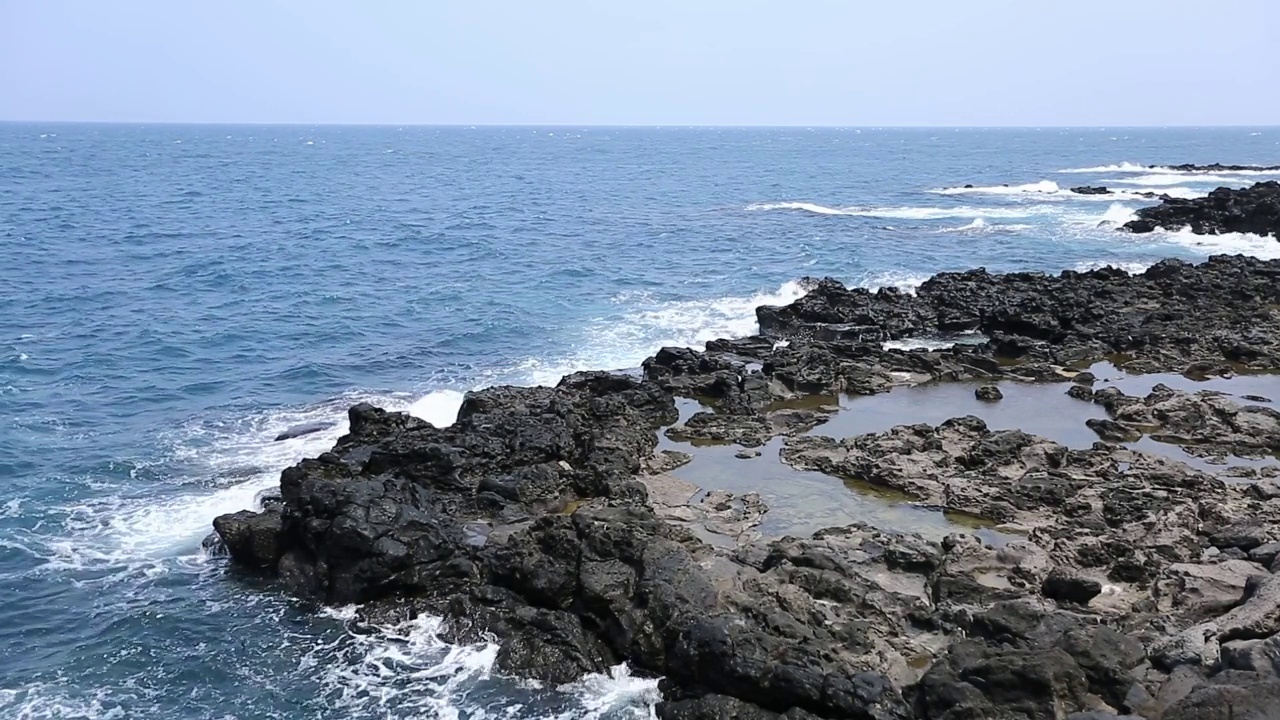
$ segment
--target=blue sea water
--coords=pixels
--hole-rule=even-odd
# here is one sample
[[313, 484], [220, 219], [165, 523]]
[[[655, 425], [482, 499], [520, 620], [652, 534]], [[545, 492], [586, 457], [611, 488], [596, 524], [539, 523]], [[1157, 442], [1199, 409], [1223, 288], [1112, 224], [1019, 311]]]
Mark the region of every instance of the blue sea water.
[[[910, 287], [934, 272], [983, 265], [994, 270], [1051, 270], [1114, 264], [1136, 270], [1166, 256], [1196, 259], [1218, 251], [1280, 258], [1280, 242], [1251, 236], [1127, 235], [1114, 230], [1151, 191], [1191, 196], [1264, 178], [1243, 172], [1207, 176], [1140, 167], [1149, 163], [1280, 163], [1278, 129], [705, 129], [155, 126], [0, 124], [0, 718], [644, 718], [656, 694], [654, 682], [622, 669], [563, 688], [541, 688], [490, 675], [493, 646], [452, 647], [437, 640], [431, 617], [396, 627], [362, 627], [351, 608], [314, 608], [236, 574], [201, 548], [213, 516], [251, 506], [287, 464], [324, 450], [341, 432], [346, 406], [367, 399], [447, 424], [466, 390], [495, 383], [546, 384], [577, 368], [630, 368], [664, 344], [690, 345], [754, 330], [754, 306], [797, 298], [801, 277], [829, 275], [857, 285]], [[334, 422], [316, 435], [274, 442], [290, 425]], [[1120, 194], [1082, 197], [1065, 190], [1077, 184], [1106, 184]]]

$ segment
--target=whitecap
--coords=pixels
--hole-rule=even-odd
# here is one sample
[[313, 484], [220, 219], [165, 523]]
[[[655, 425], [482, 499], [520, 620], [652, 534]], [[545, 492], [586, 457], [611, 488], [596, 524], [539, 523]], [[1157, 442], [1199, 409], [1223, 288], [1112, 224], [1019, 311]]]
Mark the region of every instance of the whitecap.
[[1060, 169], [1057, 173], [1070, 174], [1074, 173], [1089, 174], [1118, 173], [1145, 173], [1150, 172], [1152, 168], [1147, 166], [1128, 162], [1117, 164], [1078, 168]]
[[761, 203], [749, 205], [746, 209], [750, 211], [785, 210], [796, 210], [824, 215], [835, 215], [910, 220], [929, 220], [959, 218], [1022, 218], [1055, 212], [1055, 208], [1044, 206], [1031, 206], [1012, 208], [977, 208], [965, 206], [951, 207], [866, 207], [852, 206], [840, 208], [824, 206], [805, 202], [781, 202], [777, 203]]
[[1170, 185], [1176, 185], [1187, 182], [1211, 183], [1239, 183], [1243, 181], [1238, 178], [1231, 178], [1224, 175], [1216, 174], [1161, 173], [1144, 175], [1134, 178], [1122, 178], [1114, 181], [1125, 184], [1154, 187]]
[[1012, 186], [1008, 185], [975, 187], [954, 187], [935, 189], [928, 191], [935, 194], [949, 195], [968, 194], [986, 194], [1009, 195], [1034, 194], [1055, 194], [1063, 191], [1056, 182], [1049, 180], [1043, 180], [1038, 182]]
[[982, 231], [989, 227], [987, 223], [983, 218], [979, 217], [974, 219], [969, 223], [963, 226], [952, 228], [944, 228], [941, 232], [961, 232]]
[[747, 211], [792, 210], [796, 210], [825, 215], [847, 215], [851, 213], [843, 209], [829, 207], [807, 202], [780, 202], [776, 203], [755, 203], [746, 207]]

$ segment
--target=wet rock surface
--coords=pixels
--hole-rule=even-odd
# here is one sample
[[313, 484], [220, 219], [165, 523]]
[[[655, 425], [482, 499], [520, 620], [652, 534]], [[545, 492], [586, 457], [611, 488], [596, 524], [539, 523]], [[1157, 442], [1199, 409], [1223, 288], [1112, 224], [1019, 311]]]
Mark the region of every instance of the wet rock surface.
[[[285, 590], [327, 603], [365, 602], [363, 613], [429, 613], [445, 617], [448, 637], [462, 643], [498, 637], [497, 672], [558, 684], [626, 662], [638, 673], [662, 676], [659, 718], [918, 719], [1143, 717], [1149, 720], [1270, 717], [1280, 700], [1280, 581], [1270, 571], [1280, 553], [1280, 484], [1267, 477], [1235, 482], [1170, 459], [1114, 444], [1126, 432], [1219, 453], [1268, 453], [1280, 448], [1278, 413], [1240, 398], [1157, 387], [1136, 397], [1080, 373], [1089, 363], [1106, 357], [1130, 369], [1203, 375], [1280, 369], [1280, 263], [1216, 256], [1200, 266], [1168, 260], [1137, 276], [1110, 268], [1083, 273], [993, 275], [981, 270], [935, 276], [913, 294], [849, 289], [832, 280], [813, 281], [810, 294], [786, 308], [759, 308], [762, 336], [710, 342], [704, 351], [666, 348], [644, 363], [644, 378], [580, 372], [552, 388], [493, 388], [468, 394], [455, 424], [445, 428], [362, 404], [349, 410], [350, 430], [330, 451], [284, 471], [278, 501], [265, 510], [221, 516], [214, 526], [237, 566], [275, 578]], [[767, 452], [793, 466], [883, 489], [924, 507], [998, 524], [999, 544], [960, 530], [939, 539], [854, 523], [798, 537], [767, 537], [759, 531], [768, 508], [757, 493], [704, 490], [676, 476], [697, 448], [658, 450], [664, 435], [691, 443], [729, 443], [738, 468], [758, 466]], [[993, 428], [974, 416], [844, 437], [822, 436], [842, 395], [870, 395], [924, 382], [1045, 383], [1070, 381], [1071, 402], [1108, 415], [1093, 446], [1070, 447], [1014, 428]], [[948, 350], [887, 350], [881, 343], [921, 337], [962, 341]], [[706, 408], [681, 416], [674, 397], [698, 398]]]
[[1127, 222], [1122, 229], [1137, 233], [1147, 233], [1157, 229], [1174, 230], [1189, 228], [1197, 234], [1248, 233], [1273, 236], [1280, 240], [1280, 182], [1267, 180], [1242, 189], [1221, 187], [1211, 192], [1207, 197], [1190, 199], [1164, 197], [1161, 205], [1136, 210], [1137, 219]]

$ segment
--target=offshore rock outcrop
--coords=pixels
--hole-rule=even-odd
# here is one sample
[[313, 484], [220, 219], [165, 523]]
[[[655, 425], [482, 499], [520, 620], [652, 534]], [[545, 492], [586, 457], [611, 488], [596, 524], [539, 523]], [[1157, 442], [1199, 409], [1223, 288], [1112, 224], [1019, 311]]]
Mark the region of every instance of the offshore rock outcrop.
[[1186, 199], [1165, 197], [1161, 205], [1136, 210], [1137, 218], [1126, 223], [1121, 228], [1136, 233], [1147, 233], [1157, 229], [1174, 230], [1189, 228], [1197, 234], [1249, 233], [1280, 238], [1280, 181], [1259, 182], [1248, 188], [1238, 189], [1219, 187], [1204, 198]]
[[[1210, 374], [1280, 369], [1280, 263], [1218, 256], [1199, 266], [1168, 260], [1137, 276], [1113, 269], [1058, 274], [942, 273], [914, 294], [850, 289], [826, 279], [791, 306], [759, 308], [762, 336], [709, 343], [705, 351], [665, 348], [644, 364], [644, 378], [590, 372], [568, 376], [555, 388], [493, 388], [468, 394], [455, 424], [446, 428], [365, 405], [350, 409], [350, 431], [328, 452], [284, 471], [277, 504], [217, 518], [215, 527], [238, 566], [275, 577], [289, 591], [330, 603], [364, 602], [366, 613], [443, 615], [453, 640], [499, 637], [497, 671], [559, 684], [625, 661], [637, 671], [663, 676], [660, 718], [850, 718], [872, 720], [1142, 716], [1148, 720], [1269, 717], [1280, 694], [1280, 585], [1270, 571], [1280, 553], [1280, 484], [1269, 478], [1234, 484], [1177, 462], [1101, 441], [1084, 451], [968, 417], [849, 438], [817, 436], [841, 393], [876, 393], [922, 381], [1090, 382], [1079, 366], [1106, 357], [1134, 369]], [[688, 456], [655, 450], [662, 427], [677, 437], [754, 446], [785, 435], [783, 458], [792, 465], [885, 487], [926, 505], [999, 523], [1000, 542], [958, 532], [938, 542], [855, 523], [800, 538], [763, 538], [749, 530], [764, 510], [757, 497], [714, 493], [700, 500], [665, 473]], [[1158, 388], [1142, 399], [1101, 387], [1086, 397], [1107, 407], [1114, 425], [1199, 446], [1264, 451], [1275, 448], [1275, 414], [1220, 398]], [[961, 343], [947, 350], [886, 349], [881, 343], [952, 337]], [[675, 395], [698, 398], [711, 408], [680, 422]]]
[[1247, 165], [1214, 163], [1210, 164], [1195, 164], [1187, 163], [1170, 166], [1160, 166], [1156, 165], [1148, 166], [1152, 169], [1162, 169], [1183, 172], [1201, 172], [1205, 173], [1226, 172], [1269, 172], [1280, 171], [1280, 165]]

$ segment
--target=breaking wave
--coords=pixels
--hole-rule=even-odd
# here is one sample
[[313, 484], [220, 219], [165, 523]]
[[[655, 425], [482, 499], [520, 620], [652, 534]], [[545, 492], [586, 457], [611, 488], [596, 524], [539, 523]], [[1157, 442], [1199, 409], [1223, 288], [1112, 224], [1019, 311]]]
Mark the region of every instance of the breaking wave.
[[1061, 193], [1062, 189], [1055, 181], [1044, 180], [1038, 182], [1012, 186], [1008, 185], [972, 187], [952, 187], [935, 189], [928, 191], [935, 194], [948, 195], [975, 194], [1019, 195], [1026, 194], [1046, 194], [1050, 195]]
[[1143, 175], [1135, 178], [1121, 178], [1114, 181], [1123, 184], [1155, 187], [1176, 185], [1187, 182], [1212, 183], [1225, 183], [1238, 184], [1243, 181], [1239, 178], [1233, 178], [1217, 174], [1164, 173]]
[[952, 207], [866, 207], [852, 206], [840, 208], [824, 206], [805, 202], [781, 202], [777, 203], [758, 203], [747, 206], [747, 211], [771, 211], [786, 210], [807, 212], [816, 214], [908, 220], [931, 220], [961, 218], [1022, 218], [1053, 213], [1055, 208], [1048, 206], [1035, 206], [1000, 208], [980, 208], [964, 206]]

